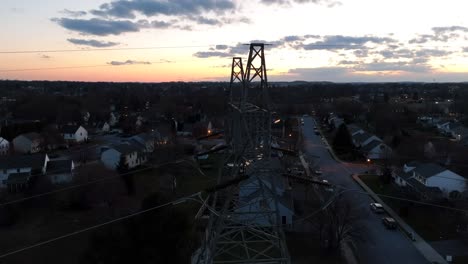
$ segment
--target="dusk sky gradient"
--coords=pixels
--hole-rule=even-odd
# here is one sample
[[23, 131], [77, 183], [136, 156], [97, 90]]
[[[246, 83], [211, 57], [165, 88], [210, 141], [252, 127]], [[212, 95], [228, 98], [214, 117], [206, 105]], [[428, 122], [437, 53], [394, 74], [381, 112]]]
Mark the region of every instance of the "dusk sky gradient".
[[[295, 80], [344, 82], [413, 81], [433, 82], [468, 81], [468, 23], [466, 16], [467, 0], [424, 1], [392, 0], [254, 0], [250, 1], [206, 0], [175, 0], [171, 1], [157, 0], [2, 0], [0, 11], [0, 79], [41, 80], [108, 81], [160, 82], [165, 81], [229, 81], [230, 65], [233, 56], [248, 57], [248, 46], [241, 45], [255, 40], [273, 44], [266, 49], [269, 79], [275, 81], [291, 81]], [[89, 50], [93, 51], [49, 52], [59, 50]], [[16, 51], [38, 51], [29, 53], [7, 53]], [[130, 49], [147, 47], [160, 47], [152, 49]]]

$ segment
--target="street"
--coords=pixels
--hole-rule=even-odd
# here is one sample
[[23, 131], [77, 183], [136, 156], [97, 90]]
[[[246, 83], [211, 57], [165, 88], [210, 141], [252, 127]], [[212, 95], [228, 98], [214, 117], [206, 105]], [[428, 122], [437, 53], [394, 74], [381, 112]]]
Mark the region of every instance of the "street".
[[[343, 194], [345, 200], [350, 201], [360, 219], [360, 223], [364, 228], [362, 235], [362, 241], [355, 241], [357, 249], [358, 256], [360, 263], [378, 264], [408, 263], [415, 264], [428, 262], [413, 245], [410, 239], [405, 236], [400, 230], [387, 230], [382, 223], [381, 219], [384, 215], [379, 215], [372, 212], [369, 207], [370, 203], [375, 202], [368, 196], [350, 191]], [[349, 176], [353, 173], [359, 173], [368, 169], [365, 165], [342, 163], [335, 160], [330, 153], [326, 145], [319, 135], [315, 135], [313, 127], [317, 125], [312, 117], [303, 117], [304, 121], [302, 128], [304, 140], [303, 146], [304, 152], [308, 157], [313, 157], [323, 173], [320, 178], [326, 180], [332, 184], [340, 186], [347, 189], [362, 190], [358, 184]]]

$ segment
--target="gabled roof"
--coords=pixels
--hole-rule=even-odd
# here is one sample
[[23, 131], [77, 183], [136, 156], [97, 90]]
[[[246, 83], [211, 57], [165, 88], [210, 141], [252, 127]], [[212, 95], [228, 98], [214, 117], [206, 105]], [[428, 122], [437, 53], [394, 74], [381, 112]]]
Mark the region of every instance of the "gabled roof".
[[6, 182], [8, 184], [24, 184], [28, 183], [29, 180], [31, 176], [32, 175], [28, 172], [25, 172], [21, 173], [12, 173], [8, 175], [8, 178]]
[[42, 138], [41, 135], [35, 132], [29, 132], [31, 133], [27, 133], [21, 134], [17, 137], [22, 136], [31, 141], [38, 140]]
[[118, 152], [124, 155], [126, 155], [135, 152], [140, 152], [141, 150], [142, 149], [134, 144], [128, 143], [124, 143], [122, 144], [116, 145], [111, 148], [115, 149]]
[[364, 131], [361, 128], [354, 124], [351, 124], [346, 127], [348, 127], [348, 131], [352, 134], [361, 130]]
[[433, 195], [438, 195], [442, 194], [442, 191], [437, 187], [429, 187], [418, 181], [417, 179], [413, 178], [409, 178], [407, 181], [407, 183], [417, 191], [420, 193], [423, 193]]
[[376, 139], [373, 140], [364, 146], [362, 148], [363, 151], [367, 152], [372, 150], [376, 147], [382, 144], [384, 144], [385, 146], [385, 144], [378, 140], [374, 140]]
[[60, 130], [63, 134], [72, 134], [76, 133], [76, 131], [82, 126], [76, 125], [65, 125], [67, 126], [63, 126]]
[[356, 141], [360, 143], [365, 141], [370, 138], [374, 136], [374, 135], [367, 132], [365, 132], [363, 133], [354, 135], [353, 138]]
[[416, 167], [413, 171], [418, 174], [425, 178], [428, 178], [444, 171], [447, 170], [447, 169], [436, 164], [432, 163], [426, 163]]
[[59, 173], [70, 172], [72, 169], [73, 160], [54, 160], [53, 161], [49, 161], [47, 165], [47, 173], [50, 174], [55, 174]]
[[33, 155], [25, 155], [5, 156], [1, 156], [0, 159], [0, 169], [6, 169], [29, 168], [41, 168], [45, 165], [46, 154], [35, 154]]
[[449, 128], [452, 130], [453, 130], [459, 127], [462, 127], [462, 124], [457, 122], [452, 122], [449, 124]]

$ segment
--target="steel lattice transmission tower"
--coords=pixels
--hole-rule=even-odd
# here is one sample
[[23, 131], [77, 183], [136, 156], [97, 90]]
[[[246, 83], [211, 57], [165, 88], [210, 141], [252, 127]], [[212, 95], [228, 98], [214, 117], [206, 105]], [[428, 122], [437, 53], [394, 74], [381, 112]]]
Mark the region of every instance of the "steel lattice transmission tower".
[[[262, 98], [267, 99], [267, 81], [264, 51], [264, 43], [251, 43], [247, 68], [245, 74], [241, 77], [238, 73], [244, 71], [238, 69], [242, 64], [240, 58], [234, 58], [231, 75], [231, 88], [234, 81], [242, 81], [242, 91], [240, 101], [236, 101], [236, 97], [231, 97], [228, 116], [230, 124], [226, 132], [226, 139], [231, 151], [231, 156], [226, 163], [223, 173], [219, 175], [218, 182], [223, 182], [244, 175], [249, 178], [236, 186], [231, 186], [215, 193], [201, 210], [209, 210], [209, 221], [201, 247], [193, 254], [192, 263], [202, 263], [206, 264], [221, 263], [252, 263], [289, 264], [290, 262], [278, 210], [278, 196], [282, 192], [278, 184], [281, 179], [281, 166], [271, 158], [271, 115], [269, 110], [255, 105], [249, 96], [249, 92], [253, 85], [260, 85]], [[264, 99], [263, 104], [268, 107], [268, 101]], [[260, 65], [255, 65], [256, 60], [260, 60]], [[260, 81], [254, 83], [256, 79]]]

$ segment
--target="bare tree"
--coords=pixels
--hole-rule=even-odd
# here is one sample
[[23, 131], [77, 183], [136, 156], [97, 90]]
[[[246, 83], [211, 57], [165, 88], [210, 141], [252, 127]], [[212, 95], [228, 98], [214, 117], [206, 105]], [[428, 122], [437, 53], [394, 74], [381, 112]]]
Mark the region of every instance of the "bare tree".
[[331, 251], [338, 250], [345, 241], [359, 239], [361, 236], [361, 229], [358, 223], [358, 217], [355, 210], [348, 201], [344, 200], [342, 196], [338, 196], [335, 202], [330, 205], [327, 209], [322, 211], [318, 217], [318, 225], [319, 237], [323, 247]]

